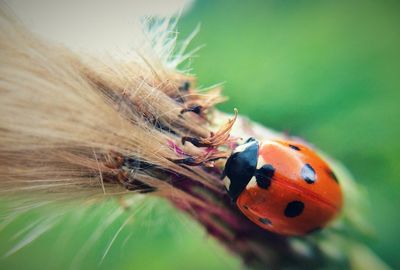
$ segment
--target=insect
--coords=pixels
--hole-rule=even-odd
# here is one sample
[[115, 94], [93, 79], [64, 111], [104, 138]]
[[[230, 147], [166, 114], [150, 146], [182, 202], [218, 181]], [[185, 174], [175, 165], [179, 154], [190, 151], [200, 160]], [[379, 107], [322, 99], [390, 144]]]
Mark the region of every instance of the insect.
[[236, 147], [226, 162], [223, 174], [224, 183], [229, 195], [243, 214], [256, 224], [265, 229], [278, 234], [287, 235], [304, 235], [323, 228], [339, 213], [343, 202], [341, 189], [335, 175], [326, 162], [321, 159], [316, 152], [304, 145], [293, 141], [271, 140], [263, 142], [250, 138], [243, 144]]

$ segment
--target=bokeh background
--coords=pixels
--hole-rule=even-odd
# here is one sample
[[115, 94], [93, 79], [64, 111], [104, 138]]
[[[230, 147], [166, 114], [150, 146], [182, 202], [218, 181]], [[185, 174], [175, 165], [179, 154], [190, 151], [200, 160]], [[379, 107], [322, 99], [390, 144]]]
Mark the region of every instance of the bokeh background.
[[[375, 229], [375, 233], [360, 239], [394, 269], [400, 269], [400, 259], [398, 255], [400, 216], [400, 142], [400, 3], [396, 1], [203, 1], [193, 2], [192, 7], [182, 15], [178, 27], [182, 37], [187, 35], [201, 22], [201, 31], [192, 43], [192, 48], [205, 44], [198, 57], [191, 59], [192, 70], [199, 78], [198, 84], [204, 87], [224, 81], [224, 93], [231, 99], [219, 108], [230, 113], [236, 106], [241, 113], [267, 126], [303, 137], [346, 165], [368, 194], [367, 219]], [[100, 242], [85, 245], [94, 229], [112, 214], [118, 201], [106, 202], [86, 216], [84, 208], [67, 216], [63, 222], [14, 255], [0, 260], [0, 269], [68, 269], [75, 259], [81, 268], [122, 269], [240, 269], [240, 262], [229, 254], [212, 239], [208, 238], [202, 228], [181, 214], [174, 211], [165, 201], [149, 199], [115, 240], [108, 254], [100, 264], [103, 254], [118, 228], [124, 224], [125, 219], [123, 215], [101, 234]], [[12, 240], [4, 237], [17, 234], [17, 229], [36, 217], [43, 218], [44, 210], [36, 210], [0, 230], [0, 254], [10, 247], [12, 241], [18, 243], [19, 234]], [[86, 252], [80, 254], [83, 246]]]
[[201, 50], [200, 57], [193, 61], [194, 72], [200, 77], [200, 83], [206, 85], [220, 81], [225, 81], [225, 94], [231, 99], [220, 107], [229, 113], [236, 106], [241, 113], [267, 126], [301, 136], [313, 143], [346, 165], [360, 185], [366, 188], [369, 205], [368, 219], [377, 232], [363, 240], [393, 268], [400, 269], [398, 229], [400, 225], [400, 112], [400, 2], [393, 1], [251, 1], [199, 1], [181, 23], [182, 30], [189, 31], [196, 23], [201, 22], [201, 30], [195, 43], [205, 43], [206, 47]]

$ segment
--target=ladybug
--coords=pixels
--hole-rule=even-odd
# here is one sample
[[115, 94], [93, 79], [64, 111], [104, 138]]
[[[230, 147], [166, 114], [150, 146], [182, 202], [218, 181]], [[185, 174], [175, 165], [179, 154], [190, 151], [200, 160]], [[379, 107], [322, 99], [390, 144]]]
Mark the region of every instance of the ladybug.
[[304, 145], [294, 141], [270, 140], [262, 142], [250, 137], [244, 144], [237, 146], [227, 160], [222, 176], [227, 192], [242, 213], [253, 222], [259, 226], [269, 231], [287, 236], [308, 234], [324, 227], [339, 213], [343, 202], [341, 189], [337, 178], [326, 162], [321, 159], [316, 152]]

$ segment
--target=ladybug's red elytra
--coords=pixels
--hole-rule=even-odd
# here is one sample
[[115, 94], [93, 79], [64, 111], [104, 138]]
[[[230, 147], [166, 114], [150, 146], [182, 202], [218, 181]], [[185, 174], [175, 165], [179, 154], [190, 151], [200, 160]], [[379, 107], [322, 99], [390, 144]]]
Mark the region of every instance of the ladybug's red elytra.
[[294, 141], [270, 140], [261, 143], [254, 138], [250, 138], [243, 144], [236, 147], [226, 163], [224, 170], [224, 183], [229, 195], [244, 215], [256, 224], [265, 229], [278, 234], [287, 235], [304, 235], [324, 227], [339, 213], [343, 202], [341, 189], [335, 175], [326, 162], [321, 159], [316, 152], [304, 145]]

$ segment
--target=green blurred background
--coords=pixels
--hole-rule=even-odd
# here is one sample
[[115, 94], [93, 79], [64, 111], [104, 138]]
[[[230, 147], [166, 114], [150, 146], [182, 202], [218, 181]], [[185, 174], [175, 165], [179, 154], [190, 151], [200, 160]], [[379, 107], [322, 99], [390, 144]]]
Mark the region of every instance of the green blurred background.
[[[399, 206], [400, 144], [398, 140], [400, 132], [400, 3], [396, 1], [196, 1], [191, 10], [182, 17], [178, 26], [182, 37], [188, 35], [200, 21], [201, 30], [191, 47], [206, 44], [191, 64], [199, 78], [199, 85], [205, 86], [224, 81], [224, 93], [231, 99], [219, 108], [230, 113], [236, 106], [241, 113], [272, 128], [285, 131], [303, 137], [345, 164], [354, 175], [358, 183], [367, 188], [369, 205], [368, 221], [376, 228], [376, 233], [362, 240], [395, 269], [400, 269], [400, 259], [398, 255], [400, 217]], [[99, 261], [116, 231], [126, 218], [125, 214], [116, 220], [113, 226], [102, 232], [98, 244], [89, 245], [80, 259], [75, 258], [90, 237], [92, 230], [113, 213], [118, 205], [116, 201], [109, 202], [85, 215], [84, 209], [68, 215], [62, 223], [19, 252], [5, 259], [0, 259], [0, 269], [56, 269], [69, 268], [73, 259], [79, 260], [80, 268], [125, 269], [236, 269], [240, 267], [240, 261], [230, 255], [193, 222], [174, 210], [163, 201], [150, 200], [143, 210], [139, 212], [115, 240], [113, 246], [101, 265]], [[39, 210], [13, 222], [0, 232], [0, 255], [18, 241], [18, 235], [11, 239], [5, 236], [15, 235], [16, 227], [36, 216], [43, 217], [43, 213]]]
[[376, 234], [363, 240], [392, 267], [400, 269], [399, 247], [400, 207], [400, 60], [400, 1], [199, 1], [191, 13], [184, 17], [181, 23], [182, 30], [188, 31], [201, 21], [201, 30], [195, 43], [207, 45], [193, 62], [194, 70], [203, 86], [224, 80], [224, 93], [231, 99], [219, 108], [230, 113], [236, 106], [241, 113], [267, 126], [303, 137], [345, 164], [353, 174], [359, 184], [367, 188], [369, 205], [368, 219], [376, 229]]

